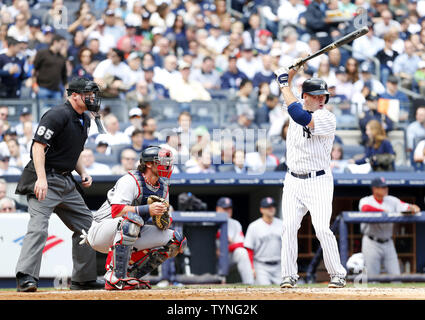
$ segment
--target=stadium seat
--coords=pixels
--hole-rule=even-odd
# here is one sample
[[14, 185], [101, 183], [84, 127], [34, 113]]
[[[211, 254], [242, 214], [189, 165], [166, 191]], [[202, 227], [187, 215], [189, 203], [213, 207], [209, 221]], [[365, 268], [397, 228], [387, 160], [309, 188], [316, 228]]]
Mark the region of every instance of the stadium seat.
[[364, 147], [361, 145], [342, 145], [343, 151], [343, 159], [351, 159], [356, 155], [360, 154], [364, 154]]

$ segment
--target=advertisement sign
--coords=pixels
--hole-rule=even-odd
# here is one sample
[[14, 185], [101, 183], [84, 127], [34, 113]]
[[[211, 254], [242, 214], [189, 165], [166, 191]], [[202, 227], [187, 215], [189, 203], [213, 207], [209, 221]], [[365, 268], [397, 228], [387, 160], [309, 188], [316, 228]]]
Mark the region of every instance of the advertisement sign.
[[[49, 220], [48, 235], [43, 251], [40, 273], [40, 278], [46, 277], [47, 278], [70, 277], [72, 273], [72, 236], [73, 232], [66, 227], [56, 214], [53, 214]], [[14, 278], [16, 265], [19, 257], [30, 217], [28, 213], [13, 213], [9, 214], [3, 213], [0, 216], [0, 277]]]

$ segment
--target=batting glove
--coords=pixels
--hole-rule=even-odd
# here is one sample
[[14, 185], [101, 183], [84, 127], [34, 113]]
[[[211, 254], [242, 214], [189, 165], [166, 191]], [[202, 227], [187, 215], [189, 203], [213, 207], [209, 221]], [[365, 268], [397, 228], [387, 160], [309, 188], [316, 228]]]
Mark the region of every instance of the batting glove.
[[288, 87], [288, 80], [289, 76], [288, 75], [289, 71], [288, 67], [282, 67], [275, 71], [274, 72], [276, 76], [276, 80], [280, 88], [287, 87]]
[[82, 239], [79, 243], [80, 245], [89, 244], [88, 239], [88, 235], [84, 229], [82, 229], [82, 234], [80, 236], [81, 240]]

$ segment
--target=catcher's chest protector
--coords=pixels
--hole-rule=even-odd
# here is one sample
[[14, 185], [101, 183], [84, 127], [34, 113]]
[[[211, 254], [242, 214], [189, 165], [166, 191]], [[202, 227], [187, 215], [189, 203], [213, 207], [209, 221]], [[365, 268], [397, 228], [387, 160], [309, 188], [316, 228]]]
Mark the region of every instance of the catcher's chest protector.
[[166, 186], [160, 178], [159, 181], [159, 188], [155, 188], [151, 187], [148, 183], [147, 184], [139, 170], [133, 170], [128, 173], [136, 180], [136, 182], [139, 188], [139, 194], [137, 198], [133, 200], [131, 206], [146, 205], [147, 203], [147, 198], [152, 195], [155, 195], [165, 199], [167, 194], [167, 190]]

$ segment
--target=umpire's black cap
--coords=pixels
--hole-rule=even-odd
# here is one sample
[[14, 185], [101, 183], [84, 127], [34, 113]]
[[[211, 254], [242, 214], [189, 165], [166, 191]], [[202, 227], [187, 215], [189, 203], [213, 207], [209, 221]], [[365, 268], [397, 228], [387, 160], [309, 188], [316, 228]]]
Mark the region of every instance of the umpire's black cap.
[[371, 187], [388, 187], [388, 185], [384, 177], [376, 177], [378, 178], [374, 178], [371, 183]]
[[275, 200], [271, 197], [265, 197], [267, 198], [263, 198], [260, 203], [260, 207], [263, 208], [276, 207], [276, 205]]
[[231, 208], [233, 206], [232, 199], [228, 197], [222, 197], [220, 198], [219, 198], [216, 205], [217, 207], [226, 208]]
[[100, 91], [98, 86], [95, 82], [90, 80], [86, 78], [80, 78], [76, 77], [78, 78], [74, 78], [71, 80], [67, 89], [68, 95], [69, 95], [74, 92], [76, 93], [89, 92], [93, 92]]

